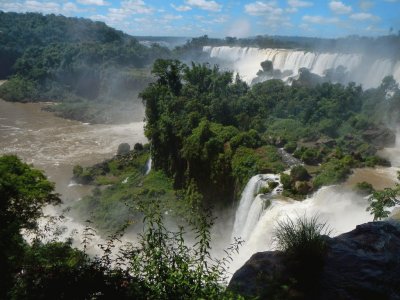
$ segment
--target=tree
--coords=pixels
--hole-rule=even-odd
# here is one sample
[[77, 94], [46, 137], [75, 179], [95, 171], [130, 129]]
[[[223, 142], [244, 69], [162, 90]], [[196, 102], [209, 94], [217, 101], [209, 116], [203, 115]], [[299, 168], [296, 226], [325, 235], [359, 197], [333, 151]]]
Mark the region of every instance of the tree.
[[382, 219], [388, 217], [391, 212], [386, 209], [400, 204], [400, 200], [396, 197], [400, 194], [400, 185], [398, 184], [393, 188], [386, 188], [381, 191], [374, 191], [371, 197], [367, 200], [371, 203], [367, 209], [374, 217], [374, 221]]
[[13, 277], [19, 269], [19, 256], [22, 255], [25, 244], [21, 234], [21, 229], [33, 229], [37, 227], [37, 219], [43, 215], [42, 209], [45, 205], [52, 204], [59, 204], [61, 201], [58, 194], [54, 192], [54, 184], [48, 181], [42, 171], [35, 169], [24, 163], [15, 155], [7, 155], [0, 157], [0, 270], [2, 270], [3, 280], [0, 281], [0, 299], [6, 296], [4, 293], [12, 283]]

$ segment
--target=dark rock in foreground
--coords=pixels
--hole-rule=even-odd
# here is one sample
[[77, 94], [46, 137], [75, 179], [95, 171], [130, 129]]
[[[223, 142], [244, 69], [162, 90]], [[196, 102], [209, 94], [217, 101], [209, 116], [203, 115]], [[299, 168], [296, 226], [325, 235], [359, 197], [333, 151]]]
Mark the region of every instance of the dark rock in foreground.
[[[275, 293], [273, 298], [268, 297], [268, 299], [285, 299], [289, 298], [300, 299], [371, 299], [377, 300], [390, 299], [400, 299], [400, 223], [395, 221], [386, 222], [371, 222], [357, 226], [355, 230], [333, 238], [327, 238], [327, 251], [324, 257], [321, 271], [313, 280], [314, 287], [317, 292], [311, 297], [304, 297], [304, 293], [296, 291], [287, 292], [283, 298]], [[255, 253], [246, 264], [235, 273], [230, 283], [229, 288], [245, 296], [253, 297], [257, 295], [261, 299], [267, 299], [268, 290], [279, 289], [289, 286], [293, 276], [289, 267], [291, 263], [283, 253], [278, 251]]]

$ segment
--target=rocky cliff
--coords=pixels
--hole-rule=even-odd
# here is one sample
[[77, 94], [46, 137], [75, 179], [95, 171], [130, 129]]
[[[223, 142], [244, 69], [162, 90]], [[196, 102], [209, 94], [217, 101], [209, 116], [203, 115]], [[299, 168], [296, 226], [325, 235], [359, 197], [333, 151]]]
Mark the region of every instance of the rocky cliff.
[[[320, 266], [316, 269], [312, 262], [295, 262], [284, 253], [278, 251], [255, 253], [246, 264], [235, 273], [229, 285], [230, 289], [249, 297], [258, 297], [257, 299], [346, 299], [400, 299], [400, 221], [387, 221], [385, 222], [371, 222], [357, 226], [353, 231], [332, 238], [326, 237], [327, 247]], [[300, 285], [301, 281], [307, 284]], [[310, 273], [310, 268], [315, 270]]]

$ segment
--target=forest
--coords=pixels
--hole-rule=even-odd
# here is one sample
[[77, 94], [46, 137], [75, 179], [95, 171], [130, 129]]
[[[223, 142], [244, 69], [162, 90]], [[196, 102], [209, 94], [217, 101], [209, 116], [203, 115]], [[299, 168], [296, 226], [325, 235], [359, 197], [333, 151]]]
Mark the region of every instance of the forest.
[[157, 57], [170, 57], [170, 51], [158, 45], [147, 47], [140, 44], [136, 39], [102, 23], [83, 19], [33, 13], [20, 14], [0, 12], [0, 79], [9, 79], [0, 89], [0, 97], [9, 101], [29, 102], [34, 101], [50, 101], [60, 103], [56, 106], [49, 106], [49, 110], [54, 110], [63, 117], [94, 123], [124, 123], [140, 108], [140, 101], [130, 101], [136, 98], [140, 88], [152, 80], [148, 67]]

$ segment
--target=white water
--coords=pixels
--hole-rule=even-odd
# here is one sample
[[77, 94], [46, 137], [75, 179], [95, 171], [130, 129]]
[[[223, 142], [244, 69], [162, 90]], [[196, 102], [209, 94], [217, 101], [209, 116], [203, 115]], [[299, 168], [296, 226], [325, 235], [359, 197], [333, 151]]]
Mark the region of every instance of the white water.
[[332, 236], [337, 235], [354, 229], [356, 225], [367, 222], [372, 221], [372, 217], [366, 209], [368, 203], [366, 199], [351, 191], [339, 186], [330, 186], [322, 188], [311, 197], [303, 201], [297, 201], [289, 199], [275, 199], [266, 210], [257, 212], [260, 216], [258, 220], [250, 231], [250, 235], [246, 239], [244, 246], [240, 248], [239, 254], [235, 257], [233, 262], [230, 267], [233, 272], [241, 266], [255, 253], [261, 251], [274, 250], [273, 236], [276, 223], [287, 218], [296, 219], [300, 216], [309, 216], [318, 215], [321, 221], [326, 221], [332, 230]]
[[291, 73], [290, 77], [297, 76], [300, 68], [306, 68], [318, 75], [323, 76], [326, 70], [330, 69], [334, 69], [340, 66], [345, 67], [348, 72], [347, 76], [350, 80], [363, 85], [364, 88], [378, 87], [385, 75], [393, 75], [397, 82], [400, 82], [400, 61], [392, 61], [388, 59], [377, 59], [373, 60], [361, 54], [322, 53], [283, 49], [263, 49], [248, 47], [231, 47], [225, 46], [217, 47], [205, 46], [202, 51], [209, 53], [210, 57], [215, 58], [227, 63], [234, 71], [239, 73], [242, 78], [249, 83], [255, 78], [257, 73], [261, 68], [260, 63], [267, 60], [272, 61], [274, 70], [287, 71]]
[[146, 175], [150, 173], [152, 166], [152, 161], [151, 157], [147, 160], [146, 165], [146, 173], [145, 173]]
[[[348, 183], [340, 185], [323, 187], [304, 201], [296, 201], [282, 196], [278, 197], [280, 186], [275, 189], [269, 196], [256, 195], [263, 184], [270, 180], [280, 180], [278, 175], [259, 174], [251, 178], [243, 191], [236, 213], [234, 227], [232, 233], [232, 238], [239, 237], [246, 241], [240, 249], [239, 254], [234, 257], [229, 269], [232, 274], [239, 268], [256, 252], [274, 250], [273, 237], [276, 224], [288, 218], [294, 220], [302, 216], [319, 216], [320, 221], [327, 223], [332, 231], [330, 236], [335, 236], [352, 230], [360, 224], [372, 221], [373, 217], [366, 209], [368, 205], [367, 197], [363, 197], [353, 191]], [[367, 172], [372, 172], [369, 176], [373, 185], [377, 183], [391, 186], [395, 183], [395, 179], [400, 166], [400, 130], [398, 130], [395, 147], [386, 148], [381, 151], [381, 155], [386, 157], [393, 163], [391, 168], [362, 169]], [[359, 180], [352, 179], [353, 182], [359, 182], [366, 179], [358, 174]], [[269, 206], [264, 205], [266, 200], [271, 202]], [[392, 214], [399, 212], [395, 207]]]

